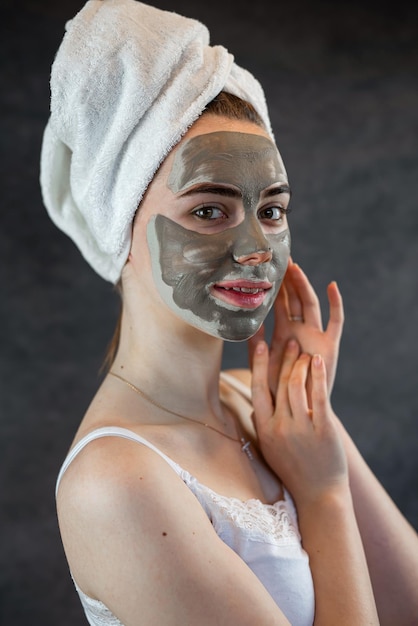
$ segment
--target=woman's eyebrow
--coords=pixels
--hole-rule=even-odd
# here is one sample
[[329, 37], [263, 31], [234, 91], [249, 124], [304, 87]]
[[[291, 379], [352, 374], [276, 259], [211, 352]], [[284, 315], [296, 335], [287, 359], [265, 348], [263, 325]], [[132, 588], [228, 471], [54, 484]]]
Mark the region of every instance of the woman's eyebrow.
[[267, 198], [272, 196], [279, 195], [285, 193], [291, 195], [291, 190], [289, 185], [287, 184], [281, 184], [272, 188], [262, 192], [262, 197]]
[[[236, 188], [224, 186], [203, 184], [192, 188], [181, 194], [180, 197], [186, 197], [198, 194], [215, 194], [228, 197], [237, 198], [241, 198], [242, 194], [240, 190]], [[284, 193], [291, 195], [291, 191], [288, 184], [281, 184], [261, 193], [264, 198], [270, 197]]]
[[194, 195], [199, 194], [215, 194], [235, 198], [241, 198], [242, 194], [240, 190], [236, 188], [229, 187], [216, 185], [211, 185], [203, 184], [195, 187], [181, 194], [180, 197], [185, 197]]

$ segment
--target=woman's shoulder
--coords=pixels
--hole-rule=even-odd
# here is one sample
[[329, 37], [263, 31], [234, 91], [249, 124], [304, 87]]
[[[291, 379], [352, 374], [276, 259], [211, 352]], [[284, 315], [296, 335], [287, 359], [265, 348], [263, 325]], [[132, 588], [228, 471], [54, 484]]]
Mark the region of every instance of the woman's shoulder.
[[66, 462], [64, 463], [65, 471], [60, 482], [58, 493], [70, 491], [79, 497], [86, 496], [89, 503], [97, 502], [97, 498], [91, 500], [91, 493], [120, 496], [129, 495], [131, 491], [143, 488], [144, 494], [149, 489], [158, 488], [164, 474], [164, 480], [172, 480], [177, 481], [178, 477], [169, 464], [162, 453], [158, 453], [158, 449], [137, 433], [121, 425], [113, 425], [101, 424], [94, 428], [82, 428], [77, 435]]
[[237, 379], [244, 384], [251, 386], [251, 370], [242, 368], [243, 369], [228, 369], [223, 371], [223, 373], [236, 379]]
[[[155, 520], [167, 518], [168, 512], [191, 506], [189, 491], [180, 477], [165, 460], [148, 447], [120, 437], [102, 437], [90, 441], [69, 466], [62, 478], [57, 495], [57, 510], [61, 534], [72, 574], [83, 591], [94, 598], [97, 594], [96, 588], [90, 584], [95, 566], [103, 568], [107, 556], [112, 560], [117, 541], [121, 550], [128, 553], [132, 546], [123, 537], [131, 539], [138, 532], [137, 546], [141, 543], [140, 537], [150, 534], [146, 531], [155, 524]], [[177, 522], [175, 515], [169, 520], [172, 528]], [[93, 559], [92, 564], [87, 561]]]
[[248, 436], [254, 440], [257, 439], [252, 418], [253, 411], [251, 391], [251, 371], [247, 369], [230, 369], [221, 372], [221, 396], [224, 400], [229, 408], [238, 416], [245, 433]]
[[[232, 612], [231, 623], [254, 623], [255, 609], [269, 616], [263, 623], [286, 623], [278, 619], [271, 619], [277, 612], [277, 608], [255, 576], [238, 557], [218, 536], [209, 518], [190, 489], [165, 461], [149, 448], [119, 438], [105, 438], [92, 441], [78, 457], [63, 480], [59, 491], [58, 508], [61, 533], [71, 572], [79, 588], [89, 597], [101, 601], [123, 623], [138, 623], [138, 607], [141, 607], [141, 623], [163, 623], [169, 615], [177, 615], [179, 623], [198, 623], [202, 605], [206, 605], [204, 623], [221, 623], [222, 616]], [[230, 594], [235, 591], [238, 578], [240, 602], [231, 607]], [[200, 581], [191, 595], [190, 580]], [[219, 571], [226, 580], [225, 585], [219, 586]], [[207, 598], [216, 598], [215, 602], [207, 603]], [[244, 608], [240, 605], [247, 600], [249, 605]], [[252, 619], [245, 620], [249, 611]]]

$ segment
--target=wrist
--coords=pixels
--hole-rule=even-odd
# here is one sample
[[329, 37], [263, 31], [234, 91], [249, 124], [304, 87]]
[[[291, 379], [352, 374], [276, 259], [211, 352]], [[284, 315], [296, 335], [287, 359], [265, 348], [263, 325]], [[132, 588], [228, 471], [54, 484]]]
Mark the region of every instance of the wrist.
[[307, 495], [295, 499], [299, 520], [301, 521], [304, 517], [309, 518], [312, 516], [327, 514], [334, 512], [338, 514], [353, 511], [353, 503], [348, 480], [332, 485], [318, 491], [313, 490]]

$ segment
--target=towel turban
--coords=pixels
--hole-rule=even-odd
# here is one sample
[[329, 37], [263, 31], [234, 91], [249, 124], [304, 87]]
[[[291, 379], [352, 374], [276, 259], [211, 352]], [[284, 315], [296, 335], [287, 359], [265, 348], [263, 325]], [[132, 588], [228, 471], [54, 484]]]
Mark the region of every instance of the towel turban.
[[87, 261], [106, 280], [117, 283], [130, 250], [133, 217], [150, 181], [164, 159], [215, 96], [223, 90], [251, 103], [262, 118], [268, 132], [272, 135], [263, 89], [251, 74], [234, 63], [233, 57], [223, 46], [210, 46], [208, 29], [200, 22], [132, 0], [90, 0], [66, 26], [66, 32], [53, 64], [51, 74], [51, 114], [44, 133], [41, 157], [41, 187], [45, 206], [56, 225], [72, 238]]

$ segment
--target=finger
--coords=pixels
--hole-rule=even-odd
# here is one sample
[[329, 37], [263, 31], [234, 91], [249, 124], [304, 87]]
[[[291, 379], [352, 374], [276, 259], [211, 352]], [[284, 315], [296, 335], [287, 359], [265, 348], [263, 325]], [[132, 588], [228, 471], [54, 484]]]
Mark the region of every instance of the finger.
[[253, 356], [252, 381], [251, 385], [252, 395], [252, 400], [254, 411], [256, 426], [262, 425], [271, 418], [274, 408], [268, 382], [268, 364], [269, 360], [268, 347], [265, 341], [260, 341], [255, 348]]
[[264, 341], [265, 335], [264, 323], [255, 334], [250, 339], [249, 337], [247, 344], [248, 348], [248, 352], [249, 366], [251, 370], [253, 366], [254, 353], [257, 345], [260, 341]]
[[271, 340], [270, 359], [270, 385], [273, 393], [276, 393], [277, 382], [283, 354], [287, 342], [291, 333], [290, 328], [289, 316], [287, 306], [287, 300], [285, 286], [282, 285], [275, 302], [274, 311], [274, 327]]
[[276, 298], [274, 309], [274, 327], [271, 344], [273, 348], [278, 343], [279, 350], [282, 351], [284, 346], [284, 342], [288, 340], [291, 332], [291, 323], [289, 320], [286, 286], [283, 282]]
[[297, 361], [299, 354], [299, 345], [297, 341], [292, 338], [287, 344], [283, 357], [282, 365], [278, 381], [276, 393], [276, 405], [281, 415], [286, 415], [291, 416], [291, 413], [289, 401], [289, 382], [295, 362]]
[[288, 270], [286, 273], [284, 282], [286, 291], [287, 299], [288, 318], [292, 321], [302, 320], [303, 316], [303, 305], [299, 295], [293, 279], [295, 271], [295, 265], [293, 262], [289, 264]]
[[283, 324], [288, 324], [289, 319], [288, 296], [286, 286], [286, 274], [277, 296], [274, 307], [275, 328], [280, 329]]
[[[322, 330], [322, 320], [320, 306], [318, 297], [308, 278], [299, 265], [295, 263], [290, 267], [289, 276], [290, 281], [293, 286], [293, 290], [300, 304], [301, 315], [303, 316], [305, 323], [316, 326]], [[293, 309], [291, 309], [292, 313], [293, 315]]]
[[289, 320], [289, 316], [287, 304], [286, 286], [282, 284], [276, 299], [274, 307], [274, 327], [271, 340], [270, 361], [270, 383], [273, 394], [276, 392], [277, 383], [279, 371], [281, 366], [281, 362], [285, 345], [288, 340], [291, 333], [291, 323]]
[[311, 364], [312, 392], [312, 418], [313, 422], [319, 425], [325, 421], [327, 417], [328, 397], [327, 390], [326, 367], [322, 356], [317, 354], [313, 356]]
[[306, 385], [310, 367], [311, 357], [307, 354], [301, 354], [297, 361], [295, 362], [289, 381], [289, 396], [290, 408], [295, 419], [302, 420], [310, 419]]
[[326, 331], [332, 339], [339, 341], [342, 333], [344, 321], [344, 310], [342, 297], [338, 288], [337, 283], [334, 281], [328, 285], [327, 292], [329, 304], [329, 320]]

